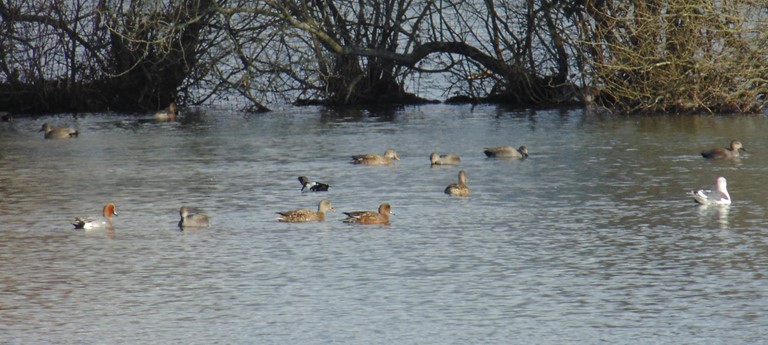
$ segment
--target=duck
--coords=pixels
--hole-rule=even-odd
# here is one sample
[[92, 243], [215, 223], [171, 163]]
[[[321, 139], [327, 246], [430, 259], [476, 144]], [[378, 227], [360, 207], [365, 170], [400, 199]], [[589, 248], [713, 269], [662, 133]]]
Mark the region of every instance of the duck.
[[524, 159], [528, 157], [528, 151], [526, 146], [521, 146], [517, 149], [510, 146], [498, 146], [500, 147], [484, 148], [484, 152], [488, 158], [503, 158], [520, 159]]
[[276, 219], [281, 222], [297, 223], [302, 222], [322, 222], [326, 220], [326, 211], [335, 211], [329, 199], [324, 199], [319, 202], [317, 212], [307, 209], [300, 209], [288, 211], [276, 212], [281, 216]]
[[391, 148], [387, 148], [383, 156], [374, 154], [366, 154], [356, 155], [352, 156], [352, 163], [355, 164], [378, 165], [387, 165], [391, 164], [392, 160], [400, 160], [395, 150]]
[[38, 132], [44, 132], [44, 139], [62, 139], [76, 137], [80, 134], [76, 129], [72, 128], [64, 127], [53, 127], [48, 123], [44, 123], [41, 128]]
[[391, 205], [387, 203], [383, 203], [379, 206], [378, 211], [357, 211], [343, 212], [348, 217], [345, 219], [341, 221], [345, 223], [370, 224], [389, 224], [389, 217], [391, 213]]
[[311, 182], [308, 177], [304, 176], [299, 176], [298, 179], [302, 185], [301, 191], [303, 192], [307, 191], [314, 192], [324, 191], [328, 191], [330, 185], [325, 183], [317, 182]]
[[441, 155], [435, 152], [431, 152], [430, 157], [431, 165], [459, 165], [461, 162], [461, 158], [457, 155], [452, 153]]
[[80, 229], [88, 230], [104, 228], [112, 229], [112, 216], [117, 216], [116, 207], [114, 203], [107, 203], [103, 208], [102, 219], [96, 219], [84, 218], [76, 217], [72, 224], [75, 229]]
[[178, 224], [179, 227], [183, 229], [186, 228], [193, 228], [208, 227], [210, 226], [209, 217], [203, 214], [190, 214], [188, 210], [187, 206], [181, 206], [179, 213], [181, 218]]
[[467, 196], [470, 194], [470, 190], [467, 185], [468, 180], [465, 171], [461, 170], [458, 174], [458, 183], [453, 183], [447, 186], [444, 191], [446, 194], [454, 196]]
[[175, 102], [171, 102], [167, 108], [162, 110], [158, 112], [154, 115], [154, 119], [161, 121], [175, 121], [177, 116], [179, 113], [176, 106]]
[[743, 147], [741, 142], [737, 140], [732, 140], [727, 148], [715, 148], [701, 152], [702, 157], [709, 159], [733, 159], [739, 157], [739, 151], [747, 151]]
[[706, 190], [702, 189], [691, 192], [696, 203], [703, 205], [730, 205], [732, 201], [728, 191], [727, 190], [727, 182], [725, 177], [717, 177], [712, 190]]

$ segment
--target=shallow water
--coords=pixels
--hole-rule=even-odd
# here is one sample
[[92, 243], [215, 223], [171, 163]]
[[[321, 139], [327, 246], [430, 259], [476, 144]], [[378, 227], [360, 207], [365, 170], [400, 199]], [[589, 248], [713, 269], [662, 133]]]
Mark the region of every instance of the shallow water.
[[[763, 116], [613, 116], [580, 110], [516, 110], [493, 106], [432, 105], [377, 111], [304, 108], [254, 115], [207, 109], [188, 113], [180, 123], [147, 122], [148, 115], [95, 114], [24, 118], [0, 126], [0, 343], [94, 343], [461, 344], [556, 343], [753, 344], [768, 338], [766, 199], [763, 192], [768, 179], [768, 120]], [[384, 201], [393, 205], [391, 226], [354, 226], [341, 223], [342, 212], [330, 213], [327, 223], [285, 224], [276, 222], [276, 211], [316, 207], [321, 198], [329, 198], [339, 211], [374, 209]], [[725, 208], [695, 206], [687, 191], [711, 184], [716, 176], [726, 176], [734, 204]], [[98, 215], [104, 203], [116, 202], [115, 231], [74, 231], [69, 223], [75, 215]], [[741, 140], [750, 153], [739, 162], [709, 162], [697, 155], [704, 148], [726, 145], [733, 137]], [[348, 165], [350, 154], [383, 152], [386, 147], [394, 147], [402, 159], [390, 168]], [[182, 203], [212, 216], [212, 228], [180, 232], [176, 226]], [[486, 160], [482, 147], [525, 144], [532, 155], [526, 161]], [[43, 140], [37, 131], [44, 122], [77, 127], [82, 135], [75, 140]], [[448, 197], [442, 190], [466, 169], [472, 194], [466, 198]], [[461, 167], [430, 167], [428, 157], [431, 151], [459, 153]], [[333, 185], [329, 193], [300, 193], [299, 174]]]

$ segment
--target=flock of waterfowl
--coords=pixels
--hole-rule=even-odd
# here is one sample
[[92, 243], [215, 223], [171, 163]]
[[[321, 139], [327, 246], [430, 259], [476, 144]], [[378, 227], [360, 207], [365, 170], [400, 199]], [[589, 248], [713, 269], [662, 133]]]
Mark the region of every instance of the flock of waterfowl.
[[[335, 211], [329, 199], [324, 199], [319, 202], [317, 210], [301, 209], [277, 212], [280, 216], [276, 219], [281, 222], [321, 222], [326, 220], [326, 212]], [[731, 198], [727, 190], [727, 183], [725, 177], [717, 177], [711, 190], [699, 190], [690, 192], [696, 202], [703, 205], [731, 205]], [[391, 205], [383, 202], [376, 211], [355, 211], [343, 212], [347, 217], [341, 221], [347, 223], [372, 224], [389, 224], [389, 217], [391, 213]], [[112, 216], [117, 216], [115, 203], [110, 203], [104, 206], [101, 219], [76, 218], [72, 224], [78, 229], [91, 229], [112, 226]], [[716, 160], [731, 160], [739, 158], [739, 151], [747, 151], [738, 140], [732, 140], [727, 148], [715, 148], [701, 152], [703, 158]], [[373, 154], [353, 155], [351, 160], [351, 164], [378, 165], [389, 165], [394, 160], [400, 160], [395, 150], [388, 147], [383, 155]], [[524, 145], [516, 149], [510, 146], [499, 146], [484, 149], [485, 155], [490, 158], [523, 159], [528, 158], [528, 150]], [[182, 206], [179, 211], [180, 219], [178, 226], [183, 229], [193, 227], [207, 227], [211, 225], [208, 216], [201, 214], [190, 214], [186, 206]], [[46, 139], [60, 139], [77, 137], [80, 133], [74, 128], [54, 127], [45, 122], [40, 130]], [[453, 196], [468, 196], [470, 192], [467, 175], [463, 169], [458, 172], [458, 182], [449, 184], [443, 193]], [[451, 153], [442, 155], [434, 152], [429, 157], [432, 165], [460, 165], [461, 159], [458, 155]], [[302, 185], [301, 192], [324, 192], [331, 188], [328, 184], [309, 180], [305, 175], [297, 178]], [[171, 103], [169, 107], [155, 114], [154, 119], [162, 121], [174, 121], [179, 114], [176, 104]]]

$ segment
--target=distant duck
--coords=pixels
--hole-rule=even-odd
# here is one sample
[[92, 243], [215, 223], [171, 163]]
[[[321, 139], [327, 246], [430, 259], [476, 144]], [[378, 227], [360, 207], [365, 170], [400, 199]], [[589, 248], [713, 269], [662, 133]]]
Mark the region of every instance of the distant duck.
[[44, 123], [41, 128], [38, 132], [44, 132], [44, 139], [60, 139], [76, 137], [80, 134], [76, 129], [71, 128], [61, 127], [54, 128], [49, 123]]
[[310, 191], [311, 192], [328, 191], [330, 185], [325, 183], [317, 182], [311, 182], [308, 177], [304, 176], [299, 176], [298, 179], [302, 185], [302, 192]]
[[345, 212], [343, 213], [349, 217], [341, 221], [345, 223], [372, 224], [389, 224], [389, 217], [391, 213], [391, 205], [387, 203], [383, 203], [379, 206], [378, 211], [355, 211]]
[[181, 218], [178, 224], [179, 227], [183, 229], [186, 228], [190, 228], [209, 227], [210, 225], [208, 216], [203, 214], [190, 214], [186, 206], [181, 206], [179, 213]]
[[383, 156], [374, 154], [365, 154], [352, 156], [352, 163], [355, 164], [378, 165], [386, 165], [391, 164], [391, 160], [400, 160], [395, 150], [390, 148], [387, 148]]
[[319, 202], [317, 212], [307, 209], [301, 209], [288, 211], [276, 212], [281, 216], [276, 219], [281, 222], [288, 222], [292, 223], [305, 222], [321, 222], [326, 220], [326, 211], [335, 211], [331, 204], [330, 200], [324, 199]]
[[112, 216], [117, 216], [115, 203], [108, 203], [103, 209], [102, 217], [97, 219], [85, 218], [76, 217], [72, 224], [75, 229], [82, 229], [86, 230], [106, 228], [111, 229], [112, 227]]
[[737, 140], [732, 140], [730, 143], [728, 148], [715, 148], [701, 152], [702, 156], [707, 159], [733, 159], [739, 157], [739, 151], [746, 151], [746, 149], [742, 147], [742, 143]]
[[175, 102], [171, 102], [167, 108], [158, 112], [154, 115], [154, 119], [161, 121], [175, 121], [177, 116], [179, 113], [177, 108]]
[[692, 192], [694, 200], [701, 205], [730, 205], [732, 200], [727, 190], [727, 183], [725, 177], [718, 177], [712, 190], [705, 190], [703, 189]]
[[445, 193], [454, 196], [467, 196], [470, 194], [470, 190], [467, 185], [468, 180], [465, 171], [461, 170], [458, 175], [458, 183], [453, 183], [449, 185], [445, 188]]
[[484, 151], [487, 157], [491, 158], [495, 157], [496, 158], [524, 159], [528, 157], [528, 151], [526, 146], [520, 146], [518, 150], [510, 146], [498, 146], [500, 147], [485, 148]]
[[452, 153], [441, 155], [433, 151], [430, 155], [430, 160], [432, 165], [459, 165], [461, 162], [461, 158], [457, 155]]

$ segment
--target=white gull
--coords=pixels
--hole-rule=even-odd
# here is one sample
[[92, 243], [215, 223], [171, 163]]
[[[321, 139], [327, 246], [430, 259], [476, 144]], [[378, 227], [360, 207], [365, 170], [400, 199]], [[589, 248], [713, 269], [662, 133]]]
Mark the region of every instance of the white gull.
[[703, 189], [692, 192], [694, 200], [701, 205], [731, 205], [731, 198], [727, 190], [727, 183], [725, 177], [718, 177], [712, 190], [705, 190]]

